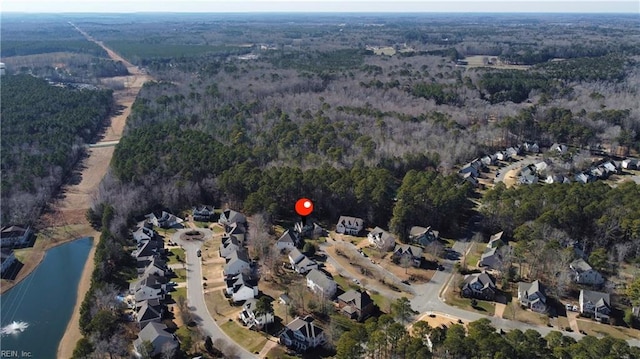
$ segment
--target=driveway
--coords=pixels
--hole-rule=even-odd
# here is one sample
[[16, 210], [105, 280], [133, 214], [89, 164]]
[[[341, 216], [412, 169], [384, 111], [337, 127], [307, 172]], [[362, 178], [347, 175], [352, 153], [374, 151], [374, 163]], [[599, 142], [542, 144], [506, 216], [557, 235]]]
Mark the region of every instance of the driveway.
[[[256, 358], [256, 356], [239, 345], [222, 331], [210, 314], [205, 303], [204, 290], [202, 283], [202, 267], [200, 257], [197, 256], [197, 252], [205, 241], [195, 240], [180, 240], [180, 234], [193, 229], [184, 229], [179, 231], [173, 235], [172, 240], [180, 245], [185, 250], [187, 273], [187, 299], [190, 310], [196, 322], [201, 328], [206, 336], [210, 336], [212, 340], [221, 339], [227, 343], [227, 346], [235, 348], [236, 358]], [[205, 232], [205, 240], [211, 239], [213, 232], [207, 229], [198, 229]]]
[[541, 161], [540, 157], [528, 156], [523, 159], [519, 161], [512, 163], [505, 167], [500, 168], [497, 170], [497, 174], [494, 179], [494, 183], [503, 182], [505, 177], [508, 172], [515, 169], [519, 169], [525, 166], [527, 166]]

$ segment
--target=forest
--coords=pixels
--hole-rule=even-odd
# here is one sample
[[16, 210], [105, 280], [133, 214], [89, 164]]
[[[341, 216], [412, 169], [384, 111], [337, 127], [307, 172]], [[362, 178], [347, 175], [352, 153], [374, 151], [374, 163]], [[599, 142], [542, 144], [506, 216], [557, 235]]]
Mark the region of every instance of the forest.
[[0, 98], [2, 105], [0, 113], [2, 117], [1, 150], [2, 182], [2, 198], [3, 208], [1, 220], [2, 224], [17, 223], [33, 224], [37, 217], [33, 215], [40, 212], [56, 192], [63, 182], [68, 180], [75, 167], [86, 151], [84, 146], [92, 140], [102, 127], [113, 103], [111, 90], [79, 90], [48, 85], [47, 81], [27, 75], [3, 76]]

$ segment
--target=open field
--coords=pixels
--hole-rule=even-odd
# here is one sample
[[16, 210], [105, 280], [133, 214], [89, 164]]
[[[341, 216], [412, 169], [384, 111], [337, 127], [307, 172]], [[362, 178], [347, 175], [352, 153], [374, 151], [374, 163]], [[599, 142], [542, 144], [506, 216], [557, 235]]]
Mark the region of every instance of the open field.
[[232, 339], [238, 343], [242, 343], [242, 346], [252, 353], [259, 353], [268, 340], [265, 334], [250, 330], [242, 326], [232, 319], [220, 324], [221, 329]]
[[[476, 55], [474, 56], [468, 56], [463, 60], [468, 62], [467, 66], [471, 68], [478, 67], [484, 67], [498, 69], [528, 70], [531, 66], [527, 65], [512, 65], [503, 63], [494, 56]], [[492, 64], [487, 64], [486, 61], [488, 61], [491, 60]]]
[[626, 340], [632, 338], [640, 338], [640, 330], [638, 330], [606, 324], [598, 323], [592, 320], [588, 320], [578, 319], [577, 321], [578, 327], [588, 335], [592, 335], [598, 337], [605, 335], [609, 335], [612, 337]]

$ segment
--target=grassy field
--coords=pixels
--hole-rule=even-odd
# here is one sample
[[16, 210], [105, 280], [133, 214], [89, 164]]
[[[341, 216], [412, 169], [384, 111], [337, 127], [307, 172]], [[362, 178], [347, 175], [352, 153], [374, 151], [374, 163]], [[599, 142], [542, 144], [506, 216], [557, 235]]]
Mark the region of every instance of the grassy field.
[[179, 297], [183, 297], [186, 301], [187, 296], [186, 289], [186, 287], [180, 287], [182, 288], [177, 288], [175, 291], [170, 293], [172, 298], [173, 299], [177, 302]]
[[[181, 248], [173, 248], [169, 250], [173, 255], [168, 256], [169, 260], [168, 265], [181, 263], [186, 258], [184, 250]], [[179, 259], [181, 260], [179, 262], [178, 258]]]
[[498, 57], [494, 56], [479, 55], [475, 56], [468, 56], [463, 60], [468, 62], [468, 67], [483, 67], [499, 69], [506, 69], [527, 70], [532, 66], [524, 65], [512, 65], [504, 64], [498, 61], [497, 63], [490, 65], [484, 63], [484, 58], [492, 59]]
[[180, 269], [174, 269], [174, 273], [178, 276], [172, 280], [175, 282], [185, 282], [186, 280], [186, 273], [187, 273], [186, 269], [178, 268]]
[[239, 311], [240, 311], [241, 307], [234, 307], [230, 305], [228, 300], [224, 297], [222, 288], [205, 294], [205, 301], [208, 309], [211, 314], [216, 320], [223, 319], [234, 319]]
[[590, 335], [599, 337], [603, 335], [609, 335], [612, 337], [626, 340], [632, 338], [636, 339], [640, 337], [640, 331], [628, 328], [609, 325], [610, 324], [604, 324], [598, 323], [594, 321], [588, 320], [577, 320], [578, 327], [587, 334]]
[[522, 309], [517, 301], [513, 301], [508, 304], [504, 311], [503, 318], [522, 322], [534, 325], [545, 326], [549, 321], [548, 316], [541, 314], [528, 310]]
[[242, 326], [235, 321], [229, 320], [219, 326], [232, 339], [236, 342], [241, 344], [244, 348], [253, 353], [259, 353], [266, 343], [267, 339], [264, 334], [250, 330]]
[[467, 298], [460, 297], [458, 293], [454, 291], [453, 286], [449, 286], [444, 295], [447, 304], [455, 306], [465, 310], [474, 311], [483, 314], [491, 316], [495, 315], [495, 306], [493, 302], [490, 302], [481, 300], [477, 300], [477, 306], [472, 308], [471, 303], [471, 299]]
[[469, 251], [467, 256], [466, 257], [466, 263], [467, 267], [477, 267], [477, 265], [479, 261], [482, 254], [486, 248], [486, 244], [484, 243], [472, 243], [472, 246]]

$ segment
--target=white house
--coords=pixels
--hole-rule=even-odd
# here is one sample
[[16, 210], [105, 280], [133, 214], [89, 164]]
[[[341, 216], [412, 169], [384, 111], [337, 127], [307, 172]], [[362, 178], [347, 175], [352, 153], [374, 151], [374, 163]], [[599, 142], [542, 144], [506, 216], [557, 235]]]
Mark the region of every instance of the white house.
[[250, 280], [249, 277], [241, 273], [230, 278], [226, 280], [226, 291], [227, 295], [231, 297], [234, 302], [238, 302], [243, 301], [254, 298], [259, 294], [259, 289], [255, 282]]
[[570, 269], [572, 270], [574, 281], [580, 284], [595, 285], [600, 285], [604, 283], [604, 279], [602, 275], [597, 271], [592, 268], [587, 262], [580, 258], [570, 263]]
[[341, 234], [358, 235], [363, 229], [364, 222], [361, 218], [345, 216], [340, 216], [340, 217], [336, 226], [336, 232]]
[[638, 160], [636, 159], [631, 158], [627, 158], [621, 162], [621, 167], [624, 169], [635, 169], [637, 168]]
[[337, 285], [335, 281], [327, 276], [322, 272], [316, 269], [312, 269], [306, 277], [307, 282], [307, 286], [316, 294], [325, 298], [331, 299], [335, 294], [337, 289]]
[[226, 264], [222, 273], [226, 276], [233, 276], [244, 272], [250, 269], [250, 261], [247, 252], [243, 250], [237, 250], [232, 253], [226, 261]]
[[296, 248], [293, 248], [290, 252], [288, 256], [291, 265], [294, 270], [299, 273], [303, 274], [313, 269], [318, 269], [318, 264], [314, 261], [310, 259], [303, 254]]
[[133, 233], [132, 231], [132, 236], [133, 238], [138, 244], [143, 241], [147, 241], [152, 239], [155, 237], [155, 233], [153, 229], [149, 228], [144, 225], [144, 222], [140, 222], [142, 223], [139, 223], [137, 228]]
[[526, 306], [532, 310], [539, 313], [543, 313], [547, 310], [546, 303], [546, 297], [542, 286], [538, 280], [531, 283], [521, 282], [518, 283], [518, 299], [521, 305]]
[[251, 329], [261, 330], [265, 324], [269, 324], [274, 322], [274, 316], [273, 312], [271, 312], [259, 315], [256, 315], [256, 311], [257, 299], [249, 299], [243, 304], [243, 309], [239, 315], [239, 319], [243, 321], [243, 323]]
[[395, 240], [393, 236], [388, 232], [384, 230], [379, 227], [375, 227], [367, 236], [368, 239], [371, 245], [380, 250], [384, 251], [388, 251], [394, 248]]
[[323, 329], [313, 324], [313, 317], [308, 316], [303, 319], [298, 317], [288, 324], [285, 329], [280, 335], [279, 342], [284, 345], [299, 351], [303, 351], [320, 346], [326, 343], [326, 338]]

